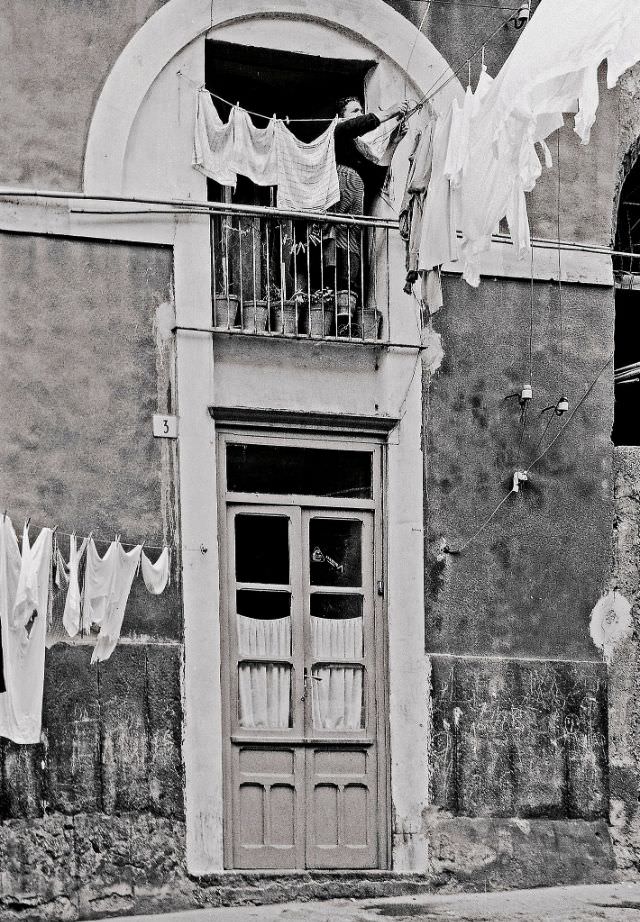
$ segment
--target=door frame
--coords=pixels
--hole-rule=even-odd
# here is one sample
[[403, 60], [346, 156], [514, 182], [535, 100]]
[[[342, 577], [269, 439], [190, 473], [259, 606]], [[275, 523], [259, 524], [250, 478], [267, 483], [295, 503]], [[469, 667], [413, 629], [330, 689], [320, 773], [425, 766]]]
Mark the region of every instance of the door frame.
[[[228, 671], [230, 660], [229, 622], [227, 596], [229, 556], [228, 509], [231, 504], [266, 506], [266, 494], [231, 493], [226, 488], [226, 444], [241, 439], [244, 443], [359, 451], [371, 450], [373, 456], [372, 473], [372, 500], [358, 500], [300, 495], [274, 495], [273, 507], [297, 506], [312, 510], [369, 511], [373, 512], [373, 636], [377, 702], [375, 731], [378, 748], [377, 796], [378, 808], [377, 831], [378, 843], [378, 870], [390, 869], [391, 863], [392, 824], [389, 806], [391, 802], [391, 774], [388, 689], [387, 556], [385, 487], [387, 480], [386, 438], [382, 435], [344, 431], [337, 432], [325, 431], [312, 426], [268, 430], [262, 426], [253, 427], [218, 421], [216, 429], [215, 458], [218, 499], [218, 538], [221, 603], [219, 607], [220, 631], [220, 681], [222, 713], [223, 785], [223, 852], [225, 869], [233, 870], [233, 787], [231, 745], [232, 725], [230, 687]], [[294, 870], [310, 870], [304, 867]]]

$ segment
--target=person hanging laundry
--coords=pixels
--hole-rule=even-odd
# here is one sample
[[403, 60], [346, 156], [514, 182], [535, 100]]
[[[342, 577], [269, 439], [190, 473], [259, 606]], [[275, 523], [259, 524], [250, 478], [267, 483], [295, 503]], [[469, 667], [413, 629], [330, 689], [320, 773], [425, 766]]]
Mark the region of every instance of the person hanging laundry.
[[3, 661], [6, 692], [0, 696], [0, 735], [20, 744], [40, 743], [42, 724], [46, 630], [52, 558], [52, 528], [43, 528], [31, 547], [27, 525], [23, 530], [22, 549], [18, 551], [17, 539], [10, 519], [5, 517], [0, 527], [0, 617], [2, 628]]
[[141, 556], [141, 569], [144, 582], [147, 589], [152, 595], [158, 595], [163, 592], [169, 580], [170, 568], [170, 560], [169, 549], [165, 547], [153, 565], [150, 561], [143, 549]]
[[79, 571], [80, 563], [88, 542], [87, 538], [83, 539], [79, 547], [76, 535], [72, 534], [69, 539], [68, 586], [63, 615], [63, 624], [70, 638], [76, 636], [80, 630], [81, 614], [81, 596], [79, 584]]
[[91, 659], [91, 664], [107, 660], [115, 648], [119, 639], [127, 602], [135, 574], [140, 562], [142, 545], [138, 545], [127, 553], [117, 539], [111, 544], [101, 559], [92, 537], [88, 543], [84, 585], [83, 630], [87, 630], [93, 624], [98, 625], [99, 633]]
[[[409, 103], [404, 101], [387, 108], [378, 115], [371, 113], [365, 114], [361, 102], [357, 97], [351, 96], [338, 100], [337, 107], [339, 120], [335, 129], [335, 152], [338, 174], [340, 197], [338, 203], [332, 210], [336, 214], [364, 215], [365, 185], [362, 173], [366, 170], [366, 159], [356, 145], [356, 140], [378, 128], [381, 124], [395, 118], [402, 118], [408, 110]], [[333, 271], [335, 288], [359, 291], [358, 279], [360, 275], [361, 253], [359, 232], [350, 233], [344, 225], [333, 225], [329, 232], [329, 241], [325, 251], [325, 265]]]

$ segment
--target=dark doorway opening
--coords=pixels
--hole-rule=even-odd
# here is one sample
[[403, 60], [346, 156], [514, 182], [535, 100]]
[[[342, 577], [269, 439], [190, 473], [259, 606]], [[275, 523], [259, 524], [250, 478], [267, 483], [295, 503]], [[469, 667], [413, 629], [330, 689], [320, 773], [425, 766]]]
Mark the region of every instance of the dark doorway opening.
[[614, 422], [612, 438], [615, 445], [640, 445], [640, 417], [638, 410], [640, 403], [640, 339], [638, 335], [640, 316], [640, 159], [628, 174], [622, 188], [617, 219], [615, 250], [630, 255], [614, 257], [615, 283], [615, 373], [614, 377], [615, 397]]
[[[293, 119], [303, 118], [332, 119], [336, 113], [336, 99], [353, 94], [363, 100], [366, 73], [375, 65], [375, 61], [335, 59], [211, 40], [205, 42], [205, 84], [207, 89], [252, 112], [264, 113], [268, 118], [251, 117], [257, 128], [264, 127], [270, 115]], [[258, 187], [243, 177], [239, 177], [237, 187], [230, 197], [217, 183], [209, 181], [209, 198], [215, 201], [226, 200], [238, 204], [274, 205], [272, 189]], [[297, 137], [307, 142], [318, 136], [327, 126], [328, 122], [291, 122], [290, 129]], [[221, 118], [226, 121], [231, 107], [214, 97], [214, 103]]]

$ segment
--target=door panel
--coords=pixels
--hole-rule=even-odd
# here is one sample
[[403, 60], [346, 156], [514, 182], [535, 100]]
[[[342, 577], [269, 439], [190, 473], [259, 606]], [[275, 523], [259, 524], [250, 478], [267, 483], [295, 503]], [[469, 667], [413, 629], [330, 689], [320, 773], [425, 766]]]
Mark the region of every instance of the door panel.
[[233, 815], [234, 863], [237, 868], [277, 868], [288, 869], [301, 867], [304, 860], [304, 793], [301, 781], [305, 769], [300, 751], [294, 748], [264, 748], [236, 745], [232, 749], [234, 756], [233, 774], [235, 778]]
[[374, 564], [373, 513], [359, 510], [307, 509], [296, 506], [228, 504], [228, 623], [229, 675], [233, 866], [240, 868], [375, 868], [379, 864], [376, 685], [377, 681], [374, 642]]
[[307, 866], [313, 868], [376, 868], [378, 859], [377, 836], [376, 781], [375, 750], [372, 746], [366, 749], [314, 748], [307, 753], [307, 799], [311, 806], [307, 835]]

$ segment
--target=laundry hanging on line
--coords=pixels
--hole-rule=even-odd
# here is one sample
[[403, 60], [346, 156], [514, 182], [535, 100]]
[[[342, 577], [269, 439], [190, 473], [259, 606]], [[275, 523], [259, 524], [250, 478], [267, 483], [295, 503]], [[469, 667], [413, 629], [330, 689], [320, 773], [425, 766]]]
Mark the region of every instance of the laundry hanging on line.
[[461, 176], [459, 229], [462, 233], [461, 252], [464, 278], [473, 286], [479, 285], [479, 256], [488, 249], [501, 220], [505, 217], [518, 255], [524, 256], [531, 250], [525, 195], [533, 190], [543, 170], [535, 144], [540, 145], [547, 165], [551, 163], [549, 152], [543, 142], [564, 124], [564, 112], [575, 113], [575, 130], [583, 144], [588, 144], [599, 101], [598, 68], [606, 58], [608, 88], [614, 86], [622, 72], [640, 59], [640, 4], [635, 0], [611, 0], [605, 4], [598, 0], [541, 0], [526, 28], [472, 117], [468, 147], [468, 160]]
[[272, 117], [265, 128], [256, 128], [248, 112], [239, 106], [234, 106], [226, 123], [222, 121], [208, 92], [202, 89], [197, 95], [193, 166], [222, 185], [235, 187], [238, 175], [245, 176], [259, 186], [276, 186], [278, 207], [283, 209], [326, 211], [340, 199], [340, 195], [335, 155], [334, 134], [338, 118], [334, 119], [320, 136], [311, 142], [301, 142], [280, 118]]
[[[43, 527], [34, 542], [30, 542], [28, 524], [24, 527], [21, 548], [9, 517], [5, 514], [0, 520], [0, 659], [0, 735], [20, 744], [38, 743], [41, 735], [45, 661], [45, 649], [69, 636], [88, 634], [94, 624], [99, 628], [91, 663], [108, 660], [119, 640], [127, 602], [135, 574], [140, 567], [148, 592], [159, 595], [168, 584], [170, 568], [169, 548], [164, 547], [154, 564], [148, 559], [141, 544], [126, 552], [117, 538], [112, 542], [101, 559], [92, 538], [84, 539], [78, 548], [76, 535], [70, 535], [69, 562], [65, 563], [52, 528]], [[65, 594], [64, 612], [59, 624], [53, 625], [53, 602], [61, 593]], [[83, 589], [80, 591], [80, 562], [86, 548], [87, 559]]]
[[21, 552], [10, 518], [5, 515], [0, 522], [0, 621], [5, 691], [0, 696], [0, 735], [20, 744], [38, 743], [41, 735], [46, 633], [52, 553], [52, 528], [43, 528], [31, 547], [27, 527], [24, 528]]

